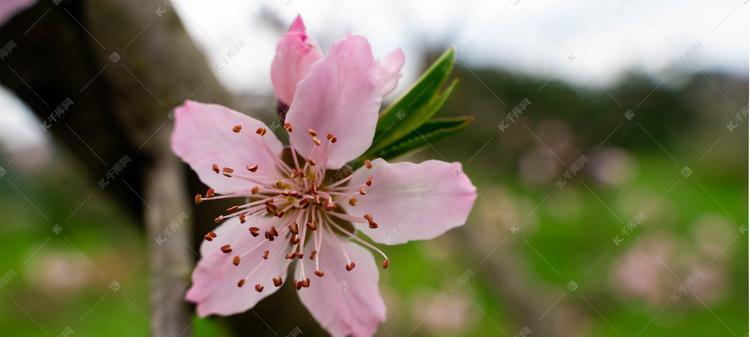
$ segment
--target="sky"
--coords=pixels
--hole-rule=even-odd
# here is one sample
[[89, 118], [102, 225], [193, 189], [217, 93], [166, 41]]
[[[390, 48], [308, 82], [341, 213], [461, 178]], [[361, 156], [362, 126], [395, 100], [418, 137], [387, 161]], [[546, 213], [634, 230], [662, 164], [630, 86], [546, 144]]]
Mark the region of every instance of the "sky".
[[[419, 56], [423, 50], [441, 50], [451, 46], [457, 49], [459, 61], [477, 66], [498, 67], [547, 79], [565, 80], [581, 86], [610, 85], [628, 71], [641, 71], [658, 78], [665, 78], [689, 71], [720, 71], [748, 77], [749, 0], [668, 0], [656, 1], [616, 0], [542, 1], [520, 0], [481, 1], [459, 0], [433, 1], [424, 0], [338, 1], [271, 0], [265, 1], [233, 0], [212, 1], [194, 0], [171, 0], [192, 37], [208, 56], [212, 67], [223, 84], [236, 93], [270, 94], [270, 65], [278, 37], [297, 15], [301, 15], [308, 26], [308, 32], [324, 51], [336, 40], [348, 32], [368, 36], [378, 57], [396, 48], [402, 48], [406, 55], [404, 74], [398, 91], [404, 89], [424, 66]], [[0, 145], [12, 151], [45, 142], [46, 138], [36, 119], [8, 91], [0, 90]]]

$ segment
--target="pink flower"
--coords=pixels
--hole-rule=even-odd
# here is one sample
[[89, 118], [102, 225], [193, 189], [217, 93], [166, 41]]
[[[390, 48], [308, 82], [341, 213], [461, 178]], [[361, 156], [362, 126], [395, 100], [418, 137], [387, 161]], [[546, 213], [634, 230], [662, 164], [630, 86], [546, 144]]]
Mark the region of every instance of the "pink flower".
[[371, 145], [383, 95], [395, 89], [404, 59], [400, 50], [392, 52], [382, 60], [375, 60], [368, 42], [364, 37], [350, 35], [335, 43], [326, 58], [309, 42], [299, 17], [279, 43], [272, 68], [273, 84], [279, 99], [290, 105], [284, 126], [291, 144], [287, 149], [262, 122], [222, 106], [188, 101], [176, 109], [172, 148], [210, 188], [205, 195], [196, 195], [195, 201], [235, 198], [242, 201], [215, 219], [221, 226], [207, 234], [201, 248], [201, 258], [192, 276], [193, 284], [186, 297], [197, 305], [198, 315], [227, 315], [246, 311], [279, 288], [286, 281], [289, 264], [296, 264], [291, 281], [297, 289], [303, 303], [322, 326], [335, 336], [371, 336], [385, 316], [385, 307], [378, 289], [378, 272], [375, 260], [368, 249], [383, 256], [382, 268], [388, 268], [389, 261], [383, 251], [353, 233], [356, 229], [377, 243], [394, 244], [433, 238], [465, 222], [476, 197], [476, 189], [462, 170], [460, 164], [431, 160], [420, 163], [389, 163], [379, 158], [350, 173], [341, 167], [359, 157]]

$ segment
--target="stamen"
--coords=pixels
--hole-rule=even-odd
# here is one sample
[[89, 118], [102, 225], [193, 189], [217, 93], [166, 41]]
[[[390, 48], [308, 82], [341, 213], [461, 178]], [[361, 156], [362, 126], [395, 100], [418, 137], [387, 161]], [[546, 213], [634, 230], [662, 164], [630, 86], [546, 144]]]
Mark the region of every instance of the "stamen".
[[366, 219], [371, 229], [375, 229], [378, 228], [378, 225], [375, 221], [374, 223], [373, 216], [370, 214], [364, 214], [363, 217], [364, 218]]
[[327, 214], [325, 214], [326, 218], [330, 224], [342, 233], [348, 236], [362, 245], [374, 251], [383, 257], [384, 261], [383, 264], [383, 268], [386, 269], [389, 265], [389, 260], [386, 254], [382, 251], [373, 245], [356, 235], [350, 232], [345, 230], [334, 222], [330, 218]]
[[289, 224], [289, 229], [292, 234], [299, 234], [299, 230], [298, 225], [296, 222], [293, 222], [290, 226]]

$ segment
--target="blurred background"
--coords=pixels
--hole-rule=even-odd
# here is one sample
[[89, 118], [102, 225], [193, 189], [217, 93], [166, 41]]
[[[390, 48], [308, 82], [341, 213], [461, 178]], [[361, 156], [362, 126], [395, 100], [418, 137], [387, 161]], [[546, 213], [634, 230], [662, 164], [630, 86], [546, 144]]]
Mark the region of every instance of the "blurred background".
[[[480, 192], [468, 224], [435, 240], [385, 248], [393, 265], [381, 274], [381, 286], [389, 316], [376, 335], [382, 336], [748, 336], [747, 178], [748, 1], [529, 1], [385, 1], [350, 2], [165, 0], [153, 2], [102, 1], [93, 6], [83, 1], [40, 1], [17, 14], [1, 28], [0, 133], [0, 325], [5, 336], [144, 336], [150, 334], [148, 261], [152, 251], [139, 217], [149, 205], [141, 196], [145, 179], [137, 172], [154, 156], [151, 139], [168, 138], [171, 108], [187, 98], [223, 103], [273, 124], [276, 108], [268, 74], [276, 40], [298, 13], [304, 17], [310, 34], [324, 50], [347, 31], [368, 36], [378, 56], [400, 46], [406, 53], [405, 71], [393, 100], [444, 50], [453, 45], [459, 58], [454, 74], [460, 83], [441, 115], [473, 115], [476, 121], [465, 132], [405, 158], [416, 162], [430, 158], [461, 162]], [[197, 319], [190, 322], [196, 336], [303, 336], [323, 334], [292, 292], [283, 291], [278, 299], [267, 299], [250, 312], [227, 319]], [[186, 170], [185, 200], [204, 189]], [[156, 123], [121, 116], [145, 109], [159, 116]], [[127, 100], [126, 113], [109, 116], [107, 108]], [[212, 226], [196, 217], [195, 231], [200, 235]], [[126, 149], [106, 150], [123, 138], [131, 145]], [[107, 96], [109, 106], [86, 103]], [[172, 38], [170, 29], [182, 30], [186, 38]], [[180, 244], [193, 248], [198, 241], [188, 239]], [[190, 86], [175, 95], [170, 87]], [[132, 11], [115, 11], [122, 6], [133, 6]]]

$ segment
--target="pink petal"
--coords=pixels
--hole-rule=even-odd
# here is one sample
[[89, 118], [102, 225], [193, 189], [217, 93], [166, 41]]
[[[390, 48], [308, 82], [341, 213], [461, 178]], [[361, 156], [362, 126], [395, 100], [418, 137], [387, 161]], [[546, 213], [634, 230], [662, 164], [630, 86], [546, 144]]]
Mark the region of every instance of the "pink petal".
[[404, 55], [401, 49], [396, 49], [387, 55], [382, 60], [378, 61], [378, 65], [377, 80], [380, 87], [380, 95], [385, 96], [396, 88], [401, 75], [400, 71], [404, 63], [405, 59]]
[[[352, 336], [357, 337], [369, 337], [373, 335], [379, 323], [385, 320], [385, 307], [378, 288], [378, 269], [372, 256], [366, 249], [341, 238], [335, 238], [326, 233], [319, 251], [320, 259], [320, 270], [326, 274], [321, 278], [312, 274], [315, 270], [315, 261], [306, 258], [303, 260], [306, 273], [311, 280], [310, 287], [300, 289], [299, 295], [302, 302], [323, 328], [327, 330], [334, 337]], [[342, 253], [341, 246], [345, 249], [356, 267], [349, 272], [344, 268], [348, 262]], [[310, 251], [315, 248], [309, 243], [305, 251]], [[296, 275], [300, 275], [300, 264], [298, 264]]]
[[[258, 128], [268, 128], [265, 124], [255, 119], [219, 105], [207, 104], [191, 101], [187, 101], [175, 109], [175, 125], [172, 135], [172, 150], [192, 167], [202, 181], [220, 193], [251, 189], [256, 184], [236, 178], [229, 178], [213, 171], [212, 165], [217, 164], [220, 168], [229, 167], [237, 172], [248, 173], [245, 169], [247, 165], [259, 165], [256, 175], [277, 175], [274, 156], [279, 157], [284, 147], [269, 129], [263, 138], [255, 133]], [[241, 130], [238, 134], [232, 130], [237, 125], [241, 126]], [[268, 150], [264, 147], [263, 142], [268, 145]]]
[[33, 5], [37, 0], [4, 0], [0, 2], [0, 25], [3, 25], [19, 12]]
[[377, 242], [385, 244], [400, 244], [412, 240], [422, 240], [434, 238], [453, 228], [465, 224], [476, 197], [476, 188], [463, 172], [460, 164], [433, 160], [429, 160], [418, 164], [406, 162], [392, 164], [380, 159], [375, 159], [370, 170], [364, 167], [357, 170], [351, 180], [350, 185], [357, 186], [364, 184], [370, 176], [374, 179], [372, 186], [366, 188], [366, 195], [357, 197], [358, 201], [355, 207], [341, 202], [348, 214], [361, 217], [365, 214], [370, 214], [378, 225], [376, 229], [369, 228], [368, 223], [355, 223], [354, 226]]
[[363, 36], [350, 36], [334, 44], [327, 56], [312, 66], [307, 76], [300, 81], [286, 118], [296, 131], [292, 133], [295, 148], [306, 157], [314, 145], [306, 131], [310, 129], [315, 130], [323, 142], [327, 143], [325, 136], [330, 133], [336, 136], [338, 141], [330, 146], [326, 168], [337, 169], [365, 152], [372, 142], [383, 92], [382, 86], [392, 86], [392, 77], [392, 73], [398, 60], [397, 56], [392, 56], [382, 65], [374, 59], [369, 42]]
[[[214, 231], [218, 235], [213, 241], [204, 241], [201, 247], [201, 258], [192, 275], [192, 286], [186, 294], [186, 300], [197, 304], [198, 315], [202, 317], [213, 314], [222, 315], [229, 315], [246, 311], [254, 306], [262, 299], [275, 292], [278, 288], [273, 283], [273, 277], [280, 277], [285, 280], [288, 262], [285, 258], [287, 243], [282, 239], [271, 241], [264, 239], [262, 234], [270, 227], [269, 223], [275, 220], [272, 218], [256, 216], [248, 218], [246, 224], [241, 224], [237, 217], [226, 221]], [[247, 229], [252, 225], [260, 228], [261, 235], [253, 238]], [[228, 255], [221, 251], [221, 247], [230, 243], [232, 250]], [[241, 256], [239, 265], [235, 266], [233, 262], [234, 256]], [[238, 287], [238, 281], [243, 278], [247, 280], [242, 287]], [[260, 284], [264, 287], [261, 293], [255, 289], [256, 284]], [[269, 251], [268, 260], [262, 257], [265, 250]]]
[[320, 50], [313, 44], [309, 41], [302, 18], [298, 16], [292, 24], [288, 32], [278, 42], [276, 50], [276, 54], [272, 62], [271, 69], [271, 79], [277, 98], [285, 104], [290, 105], [292, 101], [298, 82], [309, 72], [310, 66], [322, 57]]

